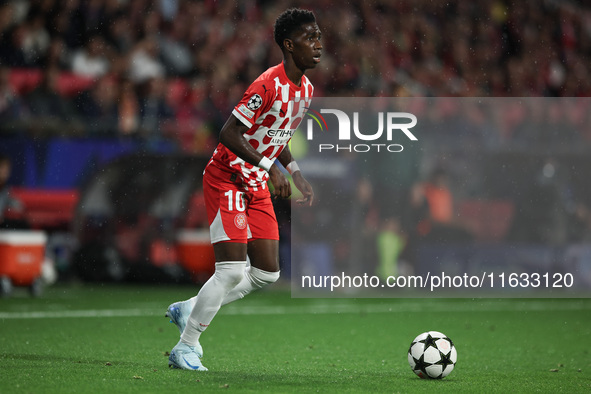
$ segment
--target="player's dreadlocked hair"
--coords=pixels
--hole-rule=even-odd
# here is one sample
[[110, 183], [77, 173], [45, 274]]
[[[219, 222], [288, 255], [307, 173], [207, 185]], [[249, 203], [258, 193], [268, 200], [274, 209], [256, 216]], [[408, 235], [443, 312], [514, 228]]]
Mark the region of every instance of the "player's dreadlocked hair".
[[316, 22], [314, 13], [308, 10], [294, 8], [290, 8], [282, 13], [277, 19], [274, 26], [274, 38], [278, 45], [283, 49], [283, 41], [286, 39], [291, 38], [291, 35], [303, 24]]

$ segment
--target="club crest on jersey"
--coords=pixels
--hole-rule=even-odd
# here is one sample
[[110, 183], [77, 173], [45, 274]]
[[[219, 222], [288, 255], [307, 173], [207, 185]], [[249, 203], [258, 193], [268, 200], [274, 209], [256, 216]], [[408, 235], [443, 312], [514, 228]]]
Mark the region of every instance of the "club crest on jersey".
[[256, 110], [261, 107], [263, 101], [260, 95], [256, 94], [254, 94], [249, 100], [247, 104], [247, 107], [251, 110]]
[[234, 223], [237, 228], [241, 230], [245, 229], [247, 224], [247, 219], [245, 214], [244, 213], [240, 213], [236, 215], [234, 219]]

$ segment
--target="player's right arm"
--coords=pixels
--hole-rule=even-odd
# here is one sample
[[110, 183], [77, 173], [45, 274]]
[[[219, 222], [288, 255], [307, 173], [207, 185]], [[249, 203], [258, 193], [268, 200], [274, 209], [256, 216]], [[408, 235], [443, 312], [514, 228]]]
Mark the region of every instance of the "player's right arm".
[[[250, 129], [232, 113], [220, 131], [220, 142], [240, 158], [254, 166], [258, 166], [264, 156], [260, 152], [256, 151], [244, 137], [244, 134]], [[291, 185], [277, 165], [274, 162], [268, 171], [271, 182], [274, 187], [274, 193], [276, 197], [287, 198], [291, 195]]]
[[314, 193], [312, 187], [303, 176], [299, 168], [293, 172], [290, 171], [289, 168], [290, 163], [295, 163], [295, 162], [289, 148], [289, 145], [286, 145], [280, 154], [277, 159], [292, 175], [293, 182], [296, 187], [302, 194], [303, 198], [296, 201], [298, 203], [304, 205], [312, 206], [314, 199]]

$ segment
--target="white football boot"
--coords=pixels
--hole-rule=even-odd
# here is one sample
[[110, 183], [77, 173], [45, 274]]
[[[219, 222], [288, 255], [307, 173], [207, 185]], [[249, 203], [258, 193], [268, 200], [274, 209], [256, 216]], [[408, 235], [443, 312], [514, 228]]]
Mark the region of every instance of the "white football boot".
[[[180, 334], [182, 335], [188, 320], [191, 311], [190, 301], [184, 301], [176, 302], [170, 305], [169, 306], [165, 314], [166, 317], [170, 318], [170, 322], [175, 324], [179, 330]], [[198, 342], [195, 348], [196, 353], [200, 358], [203, 357], [203, 351], [202, 347], [199, 342]]]
[[179, 341], [179, 342], [172, 350], [169, 357], [169, 367], [180, 369], [199, 371], [205, 371], [209, 370], [202, 364], [200, 357], [197, 353], [195, 347], [189, 346]]

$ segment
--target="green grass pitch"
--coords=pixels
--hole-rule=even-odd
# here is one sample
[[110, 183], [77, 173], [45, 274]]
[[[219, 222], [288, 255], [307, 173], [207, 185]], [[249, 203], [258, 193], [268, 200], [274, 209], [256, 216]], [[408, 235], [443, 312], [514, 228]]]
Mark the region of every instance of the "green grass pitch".
[[[182, 286], [86, 286], [52, 287], [40, 298], [31, 298], [21, 289], [11, 299], [0, 299], [0, 393], [122, 393], [205, 392], [300, 393], [308, 392], [361, 393], [531, 392], [564, 393], [591, 392], [591, 299], [501, 299], [291, 299], [287, 291], [264, 291], [224, 307], [202, 338], [205, 354], [203, 362], [211, 371], [204, 373], [168, 369], [166, 354], [178, 340], [178, 331], [163, 315], [169, 303], [192, 296], [197, 288]], [[413, 374], [407, 362], [407, 351], [413, 337], [427, 330], [439, 330], [453, 339], [458, 351], [458, 362], [452, 374], [443, 380], [421, 380]]]

